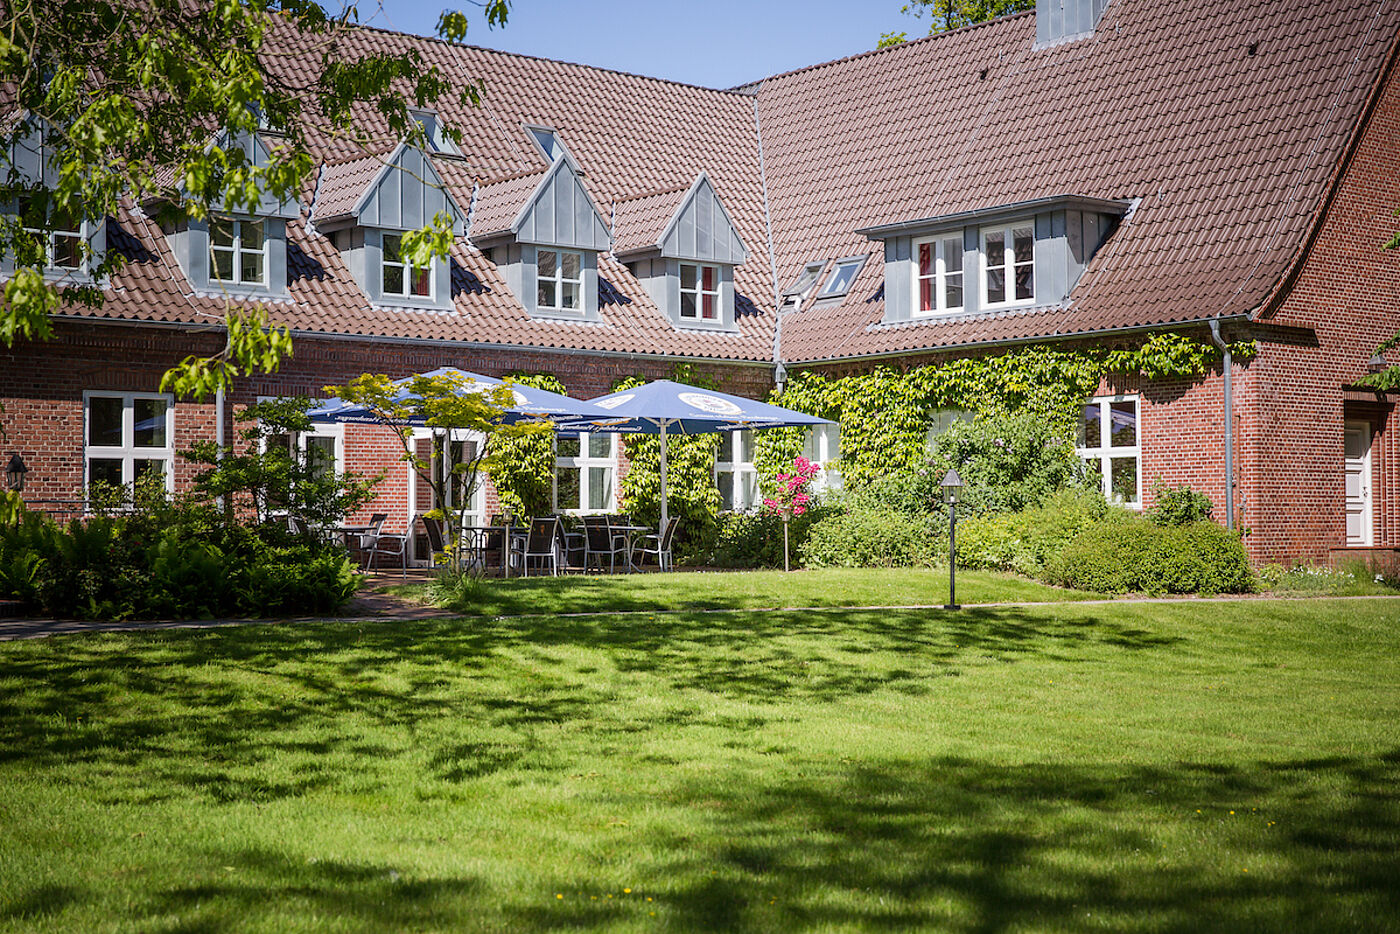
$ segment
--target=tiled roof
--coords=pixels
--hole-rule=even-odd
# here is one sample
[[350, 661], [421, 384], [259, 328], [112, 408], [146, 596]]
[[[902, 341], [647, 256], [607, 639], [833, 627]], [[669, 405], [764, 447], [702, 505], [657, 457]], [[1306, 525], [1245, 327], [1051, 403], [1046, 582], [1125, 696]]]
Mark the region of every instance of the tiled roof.
[[853, 232], [861, 226], [954, 213], [1065, 193], [1142, 202], [1097, 255], [1063, 307], [885, 326], [881, 262], [870, 262], [841, 306], [804, 309], [783, 323], [783, 356], [799, 362], [1175, 323], [1252, 312], [1266, 299], [1297, 252], [1400, 27], [1400, 4], [1363, 0], [1318, 4], [1301, 0], [1247, 0], [1243, 2], [1114, 0], [1091, 38], [1036, 51], [1034, 14], [1014, 16], [929, 39], [768, 79], [758, 97], [780, 282], [790, 280], [813, 256], [839, 256], [876, 247]]
[[[606, 216], [616, 207], [615, 250], [621, 256], [654, 243], [690, 183], [703, 170], [713, 182], [745, 243], [772, 245], [779, 283], [791, 283], [810, 260], [872, 254], [848, 295], [836, 305], [817, 303], [784, 319], [782, 355], [799, 362], [1161, 325], [1256, 310], [1298, 254], [1400, 28], [1400, 4], [1390, 0], [1113, 0], [1093, 37], [1035, 51], [1033, 14], [1019, 15], [767, 79], [745, 92], [716, 90], [370, 29], [350, 31], [336, 52], [343, 57], [416, 49], [455, 85], [484, 84], [480, 108], [443, 96], [439, 117], [461, 132], [463, 158], [433, 160], [457, 204], [467, 206], [476, 188], [472, 237], [506, 229], [548, 166], [522, 125], [553, 126], [580, 165], [583, 185]], [[595, 323], [531, 320], [481, 253], [463, 242], [455, 251], [453, 311], [407, 312], [372, 307], [327, 239], [307, 233], [305, 214], [289, 226], [289, 299], [272, 305], [274, 316], [303, 331], [771, 361], [774, 325], [772, 269], [762, 248], [735, 270], [739, 335], [675, 329], [624, 265], [605, 255], [599, 265], [609, 299]], [[1137, 201], [1135, 210], [1089, 265], [1066, 305], [892, 326], [880, 324], [884, 314], [882, 246], [855, 232], [869, 226], [1068, 194]], [[193, 294], [152, 222], [127, 214], [118, 237], [139, 259], [117, 274], [101, 317], [216, 323], [223, 303]], [[383, 164], [365, 152], [390, 152], [397, 143], [385, 133], [374, 141], [311, 137], [323, 168], [314, 183], [316, 221], [347, 213]], [[308, 82], [319, 57], [271, 55], [287, 81]], [[383, 127], [370, 102], [352, 108], [360, 126]], [[283, 27], [274, 41], [290, 51], [298, 40]]]
[[666, 227], [689, 189], [689, 185], [645, 194], [617, 201], [615, 205], [614, 238], [614, 253], [621, 256], [655, 247]]

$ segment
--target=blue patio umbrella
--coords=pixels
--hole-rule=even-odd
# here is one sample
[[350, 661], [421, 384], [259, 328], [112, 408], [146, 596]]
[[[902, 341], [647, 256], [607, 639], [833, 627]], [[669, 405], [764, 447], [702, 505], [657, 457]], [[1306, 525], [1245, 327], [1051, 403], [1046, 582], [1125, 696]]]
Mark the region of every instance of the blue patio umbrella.
[[605, 413], [604, 417], [566, 420], [557, 423], [562, 430], [659, 434], [660, 443], [660, 534], [664, 535], [668, 516], [666, 484], [667, 437], [670, 432], [688, 435], [785, 427], [809, 427], [835, 424], [828, 420], [763, 402], [665, 380], [657, 380], [639, 387], [623, 390], [589, 400], [590, 404]]
[[[561, 420], [595, 417], [607, 414], [587, 402], [535, 387], [513, 383], [510, 387], [515, 402], [505, 410], [501, 421], [508, 423], [531, 420], [549, 421], [557, 423]], [[374, 423], [378, 421], [367, 407], [332, 397], [322, 402], [307, 413], [313, 422]], [[443, 367], [418, 375], [425, 377], [457, 375], [471, 381], [466, 387], [468, 391], [483, 390], [500, 385], [502, 380], [465, 371], [452, 367]], [[394, 398], [400, 402], [414, 397], [407, 384], [416, 377], [407, 377], [393, 383], [399, 388]], [[424, 424], [424, 419], [414, 419], [416, 424]]]

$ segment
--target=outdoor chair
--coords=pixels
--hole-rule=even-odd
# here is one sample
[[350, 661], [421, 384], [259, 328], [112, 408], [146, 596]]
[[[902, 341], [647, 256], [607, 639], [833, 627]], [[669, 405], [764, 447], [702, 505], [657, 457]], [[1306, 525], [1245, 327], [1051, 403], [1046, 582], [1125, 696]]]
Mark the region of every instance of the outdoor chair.
[[617, 557], [621, 557], [626, 561], [626, 538], [622, 533], [613, 533], [607, 516], [584, 516], [585, 547], [584, 556], [585, 570], [594, 566], [594, 557], [598, 556], [599, 560], [597, 566], [601, 568], [601, 556], [607, 556], [609, 561], [609, 573], [615, 573]]
[[672, 546], [675, 532], [678, 524], [678, 517], [669, 517], [665, 529], [658, 534], [647, 535], [639, 541], [634, 551], [634, 555], [640, 555], [644, 558], [648, 555], [654, 555], [657, 560], [659, 570], [664, 571], [673, 570]]
[[406, 580], [408, 542], [411, 537], [413, 528], [417, 518], [416, 514], [411, 516], [403, 533], [383, 533], [381, 520], [379, 530], [374, 533], [369, 552], [368, 568], [372, 569], [380, 555], [398, 556], [404, 577]]
[[367, 566], [367, 557], [372, 547], [374, 540], [378, 535], [388, 517], [389, 513], [374, 513], [365, 527], [367, 531], [363, 532], [347, 533], [345, 542], [347, 549], [355, 552], [357, 556], [357, 562], [362, 566]]
[[[562, 534], [564, 544], [565, 564], [566, 569], [581, 568], [586, 568], [587, 538], [576, 517], [560, 517]], [[567, 523], [572, 522], [572, 527]]]
[[448, 550], [443, 529], [440, 519], [425, 516], [420, 519], [423, 524], [429, 547], [429, 567], [435, 567], [437, 563], [436, 556], [443, 554]]
[[523, 574], [529, 576], [530, 560], [534, 558], [540, 559], [542, 565], [547, 560], [552, 568], [553, 576], [558, 576], [559, 564], [559, 554], [561, 547], [559, 517], [547, 517], [532, 519], [523, 557]]

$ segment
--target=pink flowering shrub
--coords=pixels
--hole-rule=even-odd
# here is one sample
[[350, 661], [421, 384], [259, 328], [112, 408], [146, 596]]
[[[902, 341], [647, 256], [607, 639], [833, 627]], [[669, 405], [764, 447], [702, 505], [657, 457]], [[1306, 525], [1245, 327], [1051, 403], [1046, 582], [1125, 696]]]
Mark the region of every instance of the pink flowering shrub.
[[819, 463], [811, 461], [800, 455], [794, 459], [794, 471], [790, 473], [779, 473], [778, 478], [778, 492], [775, 497], [763, 499], [765, 508], [775, 514], [789, 513], [794, 516], [799, 516], [806, 512], [813, 499], [809, 489], [812, 480], [821, 468]]

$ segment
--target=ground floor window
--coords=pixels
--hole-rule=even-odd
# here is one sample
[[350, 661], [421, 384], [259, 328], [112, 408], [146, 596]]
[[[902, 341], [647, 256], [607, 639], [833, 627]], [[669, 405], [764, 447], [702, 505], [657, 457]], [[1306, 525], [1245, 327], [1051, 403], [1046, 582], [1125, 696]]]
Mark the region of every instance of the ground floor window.
[[752, 461], [752, 437], [749, 431], [720, 432], [720, 445], [716, 456], [715, 473], [716, 484], [721, 496], [721, 508], [725, 511], [747, 511], [759, 503], [757, 473]]
[[1105, 496], [1114, 502], [1133, 507], [1141, 506], [1141, 457], [1139, 419], [1139, 398], [1126, 396], [1096, 397], [1083, 407], [1078, 430], [1078, 455], [1086, 461], [1092, 473], [1101, 478], [1101, 488]]
[[130, 487], [144, 477], [154, 474], [162, 476], [167, 490], [173, 489], [173, 397], [161, 394], [88, 392], [84, 397], [84, 490], [88, 498]]
[[839, 425], [829, 425], [812, 428], [808, 431], [804, 444], [803, 456], [821, 466], [818, 472], [813, 478], [811, 488], [813, 492], [839, 489], [841, 484], [839, 472], [833, 464], [840, 457], [840, 432]]
[[611, 512], [615, 507], [616, 435], [611, 433], [582, 433], [576, 438], [559, 437], [556, 442], [555, 509], [560, 512], [581, 514]]

